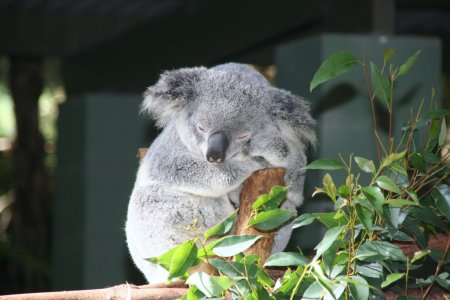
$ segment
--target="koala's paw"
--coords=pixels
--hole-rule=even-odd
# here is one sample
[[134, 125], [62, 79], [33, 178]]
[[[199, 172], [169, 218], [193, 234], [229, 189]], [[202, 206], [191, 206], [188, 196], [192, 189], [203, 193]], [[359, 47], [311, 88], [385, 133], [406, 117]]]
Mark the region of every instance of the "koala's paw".
[[300, 206], [303, 202], [304, 199], [303, 194], [302, 192], [290, 191], [292, 190], [288, 189], [287, 198], [288, 201], [295, 204], [295, 206]]

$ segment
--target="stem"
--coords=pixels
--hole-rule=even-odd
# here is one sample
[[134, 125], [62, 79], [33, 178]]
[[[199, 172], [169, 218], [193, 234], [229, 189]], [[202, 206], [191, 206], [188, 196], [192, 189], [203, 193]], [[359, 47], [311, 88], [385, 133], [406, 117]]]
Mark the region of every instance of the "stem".
[[393, 114], [393, 99], [394, 81], [394, 77], [391, 73], [390, 86], [390, 98], [389, 121], [389, 129], [388, 148], [389, 154], [392, 153], [392, 140]]
[[[436, 268], [435, 274], [433, 275], [438, 276], [439, 273], [441, 268], [444, 263], [446, 257], [449, 251], [450, 245], [450, 239], [449, 237], [447, 244], [444, 254], [442, 258], [439, 262]], [[434, 280], [428, 287], [422, 297], [423, 300], [425, 300], [430, 292], [432, 287], [434, 283]]]
[[408, 292], [408, 280], [411, 260], [407, 257], [407, 265], [405, 277], [406, 277], [405, 280], [405, 288], [404, 295], [407, 296]]
[[[376, 116], [375, 112], [374, 101], [375, 95], [372, 88], [369, 78], [366, 60], [365, 55], [365, 48], [362, 48], [362, 64], [367, 87], [368, 91], [368, 94], [371, 106], [372, 116], [372, 124], [375, 135], [378, 135], [377, 126]], [[378, 158], [381, 162], [381, 147], [379, 142], [377, 139], [377, 146]]]
[[290, 297], [290, 300], [293, 300], [296, 293], [304, 277], [311, 266], [311, 264], [308, 265], [304, 267], [306, 268], [303, 271], [301, 276], [296, 284]]

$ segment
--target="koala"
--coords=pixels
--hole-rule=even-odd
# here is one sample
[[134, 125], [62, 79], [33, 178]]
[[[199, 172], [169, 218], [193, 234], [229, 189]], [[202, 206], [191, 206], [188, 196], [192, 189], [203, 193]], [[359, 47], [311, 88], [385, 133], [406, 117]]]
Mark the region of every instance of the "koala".
[[[300, 98], [287, 91], [273, 87], [262, 75], [249, 66], [235, 63], [229, 63], [210, 68], [201, 67], [185, 68], [164, 72], [155, 85], [148, 88], [144, 96], [142, 110], [151, 114], [162, 131], [151, 145], [138, 170], [135, 184], [129, 202], [126, 226], [127, 243], [132, 259], [150, 283], [166, 281], [168, 273], [162, 267], [149, 263], [145, 258], [157, 256], [192, 237], [191, 232], [182, 228], [196, 219], [200, 227], [205, 230], [215, 225], [234, 211], [239, 203], [239, 194], [243, 183], [254, 171], [269, 167], [282, 167], [286, 169], [285, 182], [289, 186], [287, 198], [281, 206], [286, 209], [294, 209], [303, 202], [304, 172], [300, 170], [306, 163], [305, 149], [315, 143], [314, 123], [308, 105]], [[282, 251], [290, 238], [291, 228], [289, 223], [276, 233], [272, 252]]]

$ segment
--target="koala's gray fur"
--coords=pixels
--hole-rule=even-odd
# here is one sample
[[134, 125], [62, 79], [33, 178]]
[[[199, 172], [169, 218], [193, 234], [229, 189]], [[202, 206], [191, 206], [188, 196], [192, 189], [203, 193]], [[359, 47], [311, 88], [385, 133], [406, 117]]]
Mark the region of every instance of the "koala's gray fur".
[[[146, 91], [142, 109], [152, 115], [163, 130], [150, 147], [140, 166], [129, 204], [126, 226], [127, 243], [133, 260], [149, 282], [165, 281], [168, 273], [162, 268], [147, 262], [145, 258], [159, 255], [193, 237], [181, 226], [190, 225], [195, 218], [203, 229], [210, 228], [234, 211], [239, 202], [238, 198], [242, 183], [253, 171], [268, 167], [286, 167], [285, 181], [289, 186], [288, 198], [281, 207], [291, 210], [302, 203], [304, 175], [299, 169], [306, 164], [305, 150], [308, 145], [315, 143], [314, 124], [307, 105], [302, 99], [284, 90], [272, 87], [262, 75], [246, 65], [230, 63], [208, 69], [203, 67], [180, 69], [163, 73], [158, 82]], [[292, 227], [288, 223], [275, 237], [273, 252], [283, 251], [289, 239]]]

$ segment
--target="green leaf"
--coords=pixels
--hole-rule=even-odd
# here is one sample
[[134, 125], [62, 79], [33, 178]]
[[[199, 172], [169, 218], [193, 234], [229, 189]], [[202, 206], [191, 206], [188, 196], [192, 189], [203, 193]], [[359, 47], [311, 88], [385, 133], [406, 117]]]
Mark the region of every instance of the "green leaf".
[[344, 168], [344, 166], [339, 162], [335, 160], [329, 159], [318, 159], [303, 167], [302, 170], [306, 170], [310, 169], [319, 170], [317, 169], [324, 170], [336, 170]]
[[173, 254], [172, 259], [169, 270], [169, 279], [181, 277], [186, 274], [189, 268], [193, 266], [197, 262], [197, 258], [198, 248], [193, 240], [188, 240], [190, 241], [185, 242], [179, 246]]
[[444, 231], [446, 230], [446, 226], [444, 223], [434, 211], [427, 207], [421, 206], [423, 207], [411, 207], [409, 215], [426, 223], [437, 227]]
[[395, 52], [395, 50], [391, 48], [388, 48], [384, 50], [383, 55], [383, 63], [385, 64], [390, 61], [393, 56], [394, 56]]
[[384, 196], [380, 189], [377, 187], [370, 187], [372, 186], [361, 188], [364, 195], [375, 208], [381, 215], [383, 210], [382, 207], [383, 205], [385, 200]]
[[365, 172], [374, 174], [376, 171], [375, 166], [372, 160], [368, 160], [368, 159], [361, 157], [355, 157], [354, 159], [360, 169]]
[[443, 118], [441, 123], [441, 127], [440, 129], [438, 141], [439, 141], [439, 146], [443, 146], [445, 143], [447, 136], [447, 129], [446, 122], [445, 118]]
[[316, 281], [315, 281], [308, 287], [303, 295], [303, 298], [301, 299], [321, 299], [325, 292], [322, 288], [320, 284]]
[[368, 241], [364, 243], [359, 247], [356, 257], [362, 261], [373, 262], [377, 262], [389, 259], [397, 261], [406, 261], [406, 257], [403, 253], [398, 247], [393, 244], [387, 242], [381, 241]]
[[344, 213], [340, 213], [339, 211], [337, 212], [333, 212], [315, 213], [313, 214], [319, 222], [320, 222], [328, 228], [331, 228], [347, 224], [348, 220]]
[[355, 206], [357, 216], [360, 221], [363, 225], [367, 232], [372, 232], [373, 229], [372, 228], [373, 223], [372, 222], [373, 216], [371, 212], [365, 207], [358, 203], [356, 203]]
[[426, 114], [425, 113], [424, 119], [430, 120], [431, 119], [441, 118], [446, 116], [450, 115], [450, 110], [442, 109], [443, 108], [439, 108], [431, 111]]
[[256, 210], [262, 206], [270, 200], [269, 195], [265, 194], [261, 194], [257, 199], [252, 205], [252, 209]]
[[167, 270], [169, 270], [172, 260], [173, 255], [174, 253], [180, 245], [171, 249], [164, 253], [159, 256], [154, 257], [146, 258], [146, 260], [152, 263], [157, 264], [161, 266]]
[[406, 275], [403, 273], [390, 273], [386, 278], [386, 280], [381, 283], [381, 288], [384, 288], [397, 281], [404, 277]]
[[296, 215], [296, 211], [287, 210], [279, 209], [271, 209], [273, 210], [264, 211], [257, 214], [250, 218], [248, 224], [260, 230], [267, 231], [274, 229], [280, 226]]
[[411, 261], [411, 265], [412, 264], [418, 260], [419, 260], [424, 257], [428, 255], [430, 252], [430, 250], [428, 249], [424, 250], [423, 250], [415, 252], [413, 257]]
[[195, 286], [191, 286], [186, 294], [185, 293], [181, 299], [182, 300], [203, 300], [205, 297], [205, 295], [198, 290]]
[[306, 265], [311, 262], [310, 261], [307, 257], [298, 252], [281, 252], [273, 254], [266, 260], [266, 261], [264, 265], [266, 267], [271, 266], [302, 266]]
[[397, 207], [410, 206], [414, 206], [419, 205], [409, 200], [403, 199], [390, 199], [385, 201], [385, 204], [387, 204], [391, 207]]
[[335, 227], [328, 230], [321, 241], [314, 249], [316, 250], [316, 254], [313, 260], [317, 260], [327, 249], [331, 247], [334, 241], [335, 241], [345, 228], [347, 226], [338, 226], [340, 227]]
[[[434, 199], [436, 206], [439, 210], [447, 219], [448, 220], [450, 220], [450, 189], [447, 185], [443, 185], [438, 189], [439, 188], [434, 188], [431, 194], [433, 199]], [[444, 193], [440, 193], [442, 189], [446, 193], [447, 197], [444, 197]]]
[[208, 274], [201, 272], [196, 272], [189, 277], [186, 281], [187, 284], [193, 285], [196, 287], [204, 294], [208, 297], [218, 297], [222, 296], [222, 293], [232, 286], [234, 282], [230, 278], [223, 276], [209, 276]]
[[387, 77], [383, 74], [381, 72], [376, 65], [372, 62], [370, 62], [370, 69], [373, 88], [374, 88], [374, 92], [377, 97], [386, 107], [389, 112], [390, 112], [390, 96], [391, 90], [389, 81]]
[[212, 249], [215, 254], [222, 257], [228, 257], [233, 256], [239, 253], [244, 251], [253, 245], [262, 236], [258, 235], [241, 235], [239, 236], [231, 235], [225, 237], [218, 242]]
[[381, 188], [385, 190], [393, 192], [399, 194], [401, 193], [401, 191], [397, 185], [396, 183], [386, 176], [379, 176], [376, 180], [377, 185]]
[[368, 264], [357, 264], [356, 267], [356, 272], [366, 277], [375, 278], [379, 278], [383, 277], [383, 267], [380, 263], [376, 262]]
[[364, 300], [370, 299], [369, 298], [369, 285], [363, 277], [356, 275], [350, 277], [349, 287], [351, 295], [352, 295], [353, 299]]
[[272, 187], [269, 193], [269, 201], [264, 205], [264, 209], [266, 210], [277, 209], [286, 197], [288, 189], [288, 187], [284, 186], [276, 186]]
[[415, 62], [417, 58], [421, 52], [421, 50], [418, 50], [414, 55], [408, 58], [406, 62], [402, 65], [400, 66], [398, 75], [401, 76], [401, 75], [405, 75], [410, 69]]
[[336, 197], [336, 187], [330, 174], [328, 173], [326, 173], [323, 179], [323, 184], [327, 195], [334, 201], [335, 201]]
[[204, 239], [206, 240], [212, 236], [218, 235], [222, 235], [228, 233], [231, 229], [236, 219], [237, 214], [237, 210], [236, 210], [218, 224], [210, 229], [204, 233]]
[[351, 53], [342, 51], [344, 52], [338, 52], [332, 55], [324, 61], [315, 74], [311, 82], [310, 87], [310, 91], [311, 91], [320, 84], [350, 71], [358, 62], [357, 60]]
[[376, 262], [372, 262], [374, 263], [366, 264], [356, 264], [356, 269], [357, 273], [362, 275], [366, 277], [375, 278], [379, 278], [383, 277], [383, 267], [380, 263]]
[[391, 168], [395, 171], [405, 176], [407, 176], [407, 172], [405, 166], [402, 164], [398, 162], [393, 162], [391, 166], [389, 167]]
[[417, 153], [415, 152], [409, 156], [409, 160], [415, 169], [416, 169], [421, 173], [426, 173], [426, 168], [424, 159]]
[[303, 214], [294, 220], [292, 228], [294, 229], [297, 228], [307, 225], [311, 224], [315, 219], [316, 218], [315, 216], [311, 214], [310, 214], [307, 213]]
[[209, 259], [208, 262], [222, 274], [227, 276], [233, 279], [242, 279], [243, 277], [252, 278], [256, 278], [258, 271], [257, 266], [253, 263], [247, 265], [243, 263], [239, 263], [237, 262], [220, 259]]

